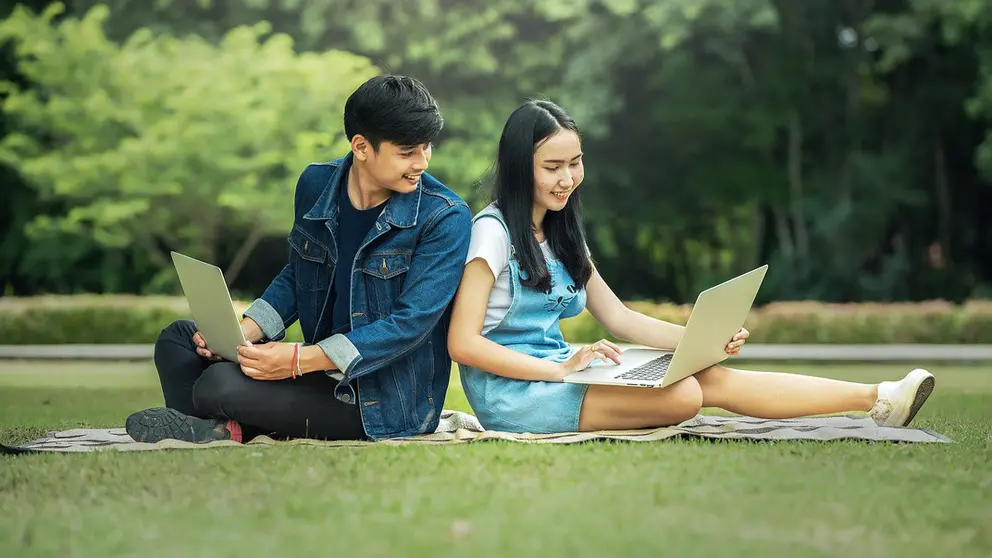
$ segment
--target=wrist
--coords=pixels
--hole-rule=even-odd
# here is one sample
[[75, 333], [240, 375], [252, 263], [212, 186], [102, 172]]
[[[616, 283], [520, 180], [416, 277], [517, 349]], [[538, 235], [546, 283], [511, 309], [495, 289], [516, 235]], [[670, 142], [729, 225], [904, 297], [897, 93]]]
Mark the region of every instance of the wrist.
[[300, 369], [303, 374], [316, 371], [337, 370], [338, 368], [334, 362], [329, 359], [321, 348], [318, 345], [300, 346]]
[[244, 317], [241, 322], [241, 328], [246, 340], [252, 343], [256, 343], [262, 339], [264, 335], [259, 325], [252, 319], [248, 317]]

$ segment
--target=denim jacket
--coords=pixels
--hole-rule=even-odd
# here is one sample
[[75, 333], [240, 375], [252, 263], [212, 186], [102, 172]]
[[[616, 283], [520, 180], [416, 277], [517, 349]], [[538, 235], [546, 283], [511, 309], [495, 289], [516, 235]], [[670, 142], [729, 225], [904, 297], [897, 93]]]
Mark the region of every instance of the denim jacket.
[[338, 199], [353, 158], [350, 154], [333, 162], [312, 164], [304, 170], [296, 186], [294, 223], [288, 239], [291, 249], [288, 263], [259, 298], [244, 313], [258, 323], [267, 339], [278, 341], [285, 337], [285, 328], [299, 320], [306, 344], [317, 344], [341, 370], [327, 373], [343, 377], [335, 391], [336, 398], [347, 404], [359, 404], [366, 433], [372, 440], [433, 432], [437, 428], [450, 376], [451, 363], [446, 344], [451, 302], [461, 278], [471, 236], [471, 213], [465, 201], [425, 172], [417, 189], [413, 193], [393, 194], [359, 248], [354, 261], [342, 263], [353, 267], [350, 301], [352, 331], [332, 336], [330, 289], [337, 260]]

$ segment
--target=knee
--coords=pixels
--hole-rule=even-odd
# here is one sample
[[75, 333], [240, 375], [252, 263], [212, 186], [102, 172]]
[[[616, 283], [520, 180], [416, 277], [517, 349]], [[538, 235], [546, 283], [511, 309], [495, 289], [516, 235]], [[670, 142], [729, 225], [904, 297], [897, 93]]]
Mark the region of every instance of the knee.
[[193, 321], [189, 320], [176, 320], [161, 330], [156, 342], [156, 346], [163, 343], [184, 343], [191, 342], [192, 338], [196, 331]]
[[206, 368], [193, 386], [192, 395], [194, 409], [200, 414], [212, 415], [226, 406], [232, 399], [236, 398], [243, 376], [237, 366], [228, 362], [219, 362]]
[[691, 378], [695, 378], [702, 389], [711, 389], [713, 386], [722, 382], [730, 372], [730, 370], [724, 367], [718, 365], [714, 365], [696, 374]]
[[668, 394], [664, 411], [668, 420], [675, 424], [691, 419], [699, 413], [702, 407], [703, 399], [702, 389], [696, 378], [690, 376], [664, 389], [672, 391]]

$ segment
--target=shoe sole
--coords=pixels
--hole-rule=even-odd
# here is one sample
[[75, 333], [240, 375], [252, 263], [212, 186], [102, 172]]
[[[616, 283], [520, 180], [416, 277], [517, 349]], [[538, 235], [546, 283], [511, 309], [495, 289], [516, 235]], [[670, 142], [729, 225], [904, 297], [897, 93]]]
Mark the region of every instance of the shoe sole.
[[172, 439], [197, 443], [223, 439], [216, 436], [211, 436], [216, 422], [189, 416], [169, 408], [153, 408], [134, 413], [127, 418], [125, 426], [128, 435], [137, 442], [155, 443], [165, 439]]
[[910, 408], [910, 411], [902, 426], [906, 426], [910, 424], [922, 406], [931, 394], [935, 386], [935, 378], [931, 375], [925, 378], [920, 384], [918, 388], [913, 402]]

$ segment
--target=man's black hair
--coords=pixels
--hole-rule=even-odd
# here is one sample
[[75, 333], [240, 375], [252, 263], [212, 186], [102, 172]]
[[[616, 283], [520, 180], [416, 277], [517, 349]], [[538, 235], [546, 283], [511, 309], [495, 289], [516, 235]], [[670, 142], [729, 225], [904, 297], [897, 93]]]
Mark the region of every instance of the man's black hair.
[[414, 78], [398, 75], [381, 75], [368, 80], [355, 91], [346, 102], [344, 112], [344, 127], [349, 142], [357, 133], [365, 137], [377, 152], [382, 142], [387, 141], [400, 146], [417, 146], [432, 142], [442, 129], [443, 121], [437, 103], [423, 84]]

